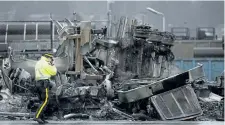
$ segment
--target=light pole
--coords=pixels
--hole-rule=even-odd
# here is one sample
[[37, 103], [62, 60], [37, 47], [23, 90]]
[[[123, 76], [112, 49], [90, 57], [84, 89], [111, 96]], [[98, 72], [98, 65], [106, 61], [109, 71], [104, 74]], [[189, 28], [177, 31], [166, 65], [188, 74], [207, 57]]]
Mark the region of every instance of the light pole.
[[163, 31], [165, 31], [165, 18], [164, 14], [153, 9], [154, 8], [147, 7], [146, 9], [151, 12], [158, 15], [162, 16], [163, 22]]
[[108, 23], [107, 32], [107, 36], [110, 37], [112, 36], [112, 4], [115, 2], [112, 0], [107, 0], [107, 15]]

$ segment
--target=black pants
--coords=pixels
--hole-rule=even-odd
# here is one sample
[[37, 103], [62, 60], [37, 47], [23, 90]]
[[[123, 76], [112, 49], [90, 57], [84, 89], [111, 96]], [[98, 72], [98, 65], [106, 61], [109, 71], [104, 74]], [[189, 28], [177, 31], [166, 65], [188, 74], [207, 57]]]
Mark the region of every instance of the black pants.
[[43, 115], [49, 102], [49, 89], [50, 81], [48, 80], [38, 80], [40, 81], [36, 81], [36, 91], [39, 98], [41, 102], [40, 106], [39, 107], [36, 112], [35, 117], [35, 118], [39, 118], [43, 119], [44, 117], [44, 115]]

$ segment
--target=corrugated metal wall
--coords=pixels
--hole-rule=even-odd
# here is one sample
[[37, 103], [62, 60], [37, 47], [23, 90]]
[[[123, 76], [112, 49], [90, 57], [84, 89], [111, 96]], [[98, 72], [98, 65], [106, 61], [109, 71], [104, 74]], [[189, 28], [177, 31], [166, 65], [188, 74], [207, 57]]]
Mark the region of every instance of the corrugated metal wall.
[[206, 78], [209, 80], [210, 80], [214, 81], [217, 76], [221, 75], [221, 74], [224, 70], [224, 58], [218, 58], [212, 59], [214, 58], [204, 59], [206, 58], [202, 59], [198, 59], [194, 58], [196, 59], [189, 59], [175, 60], [177, 66], [181, 69], [185, 71], [190, 69], [194, 67], [199, 63], [203, 64], [203, 66]]

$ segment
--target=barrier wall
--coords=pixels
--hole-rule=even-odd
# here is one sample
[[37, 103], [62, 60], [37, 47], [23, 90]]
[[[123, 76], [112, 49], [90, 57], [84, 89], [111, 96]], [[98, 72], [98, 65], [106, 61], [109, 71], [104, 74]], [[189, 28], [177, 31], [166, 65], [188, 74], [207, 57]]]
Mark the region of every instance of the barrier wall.
[[203, 64], [203, 66], [206, 78], [209, 80], [210, 80], [214, 81], [217, 76], [221, 75], [221, 74], [224, 70], [224, 58], [211, 58], [205, 59], [205, 58], [200, 59], [194, 58], [196, 59], [187, 59], [175, 60], [176, 65], [181, 69], [185, 71], [186, 70], [188, 70], [198, 65], [196, 64], [199, 63]]

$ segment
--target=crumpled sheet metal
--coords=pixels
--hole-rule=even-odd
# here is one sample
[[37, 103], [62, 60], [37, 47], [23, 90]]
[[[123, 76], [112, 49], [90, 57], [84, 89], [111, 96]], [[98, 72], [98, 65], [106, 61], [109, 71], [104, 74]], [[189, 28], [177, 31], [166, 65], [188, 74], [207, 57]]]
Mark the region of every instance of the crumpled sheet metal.
[[192, 82], [196, 80], [204, 77], [205, 75], [203, 68], [202, 69], [203, 65], [202, 64], [198, 64], [198, 66], [192, 69], [188, 70], [189, 76], [189, 82]]
[[[88, 96], [88, 95], [96, 97], [98, 96], [98, 94], [100, 87], [92, 86], [82, 86], [84, 87], [79, 87], [73, 88], [75, 87], [70, 87], [64, 90], [61, 89], [62, 93], [61, 93], [62, 95], [61, 94], [62, 99], [64, 96], [64, 98], [71, 97], [84, 96]], [[58, 95], [61, 95], [59, 94], [60, 92], [59, 93], [58, 91]]]
[[143, 85], [133, 89], [128, 90], [124, 90], [122, 89], [118, 91], [117, 90], [118, 94], [119, 101], [124, 103], [128, 103], [140, 100], [154, 95], [180, 87], [184, 85], [186, 85], [187, 82], [193, 81], [204, 76], [202, 65], [200, 66], [198, 66], [183, 73], [160, 80], [156, 82], [150, 83], [147, 85]]

